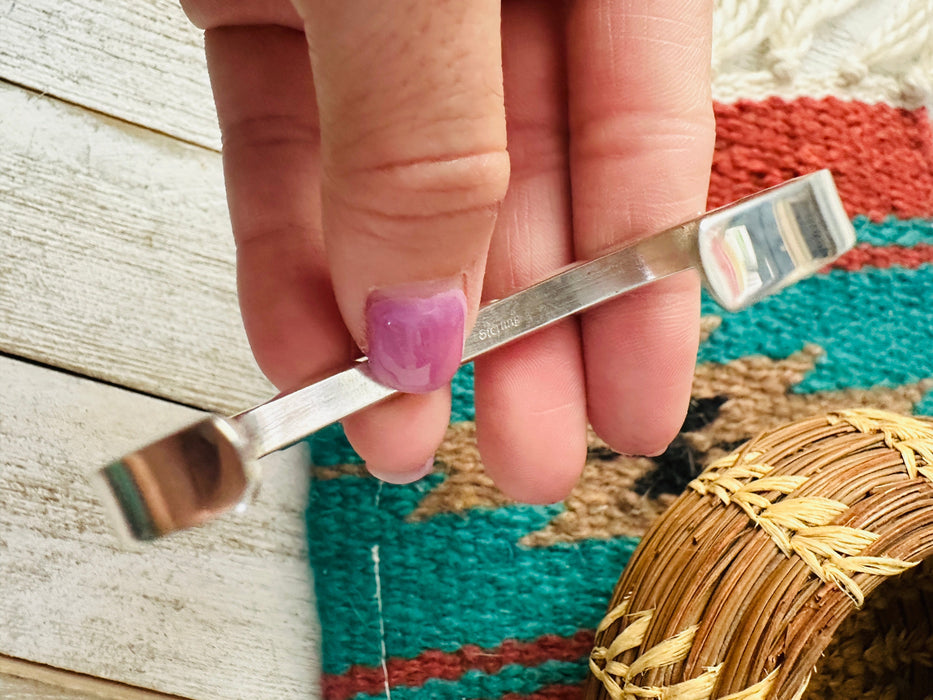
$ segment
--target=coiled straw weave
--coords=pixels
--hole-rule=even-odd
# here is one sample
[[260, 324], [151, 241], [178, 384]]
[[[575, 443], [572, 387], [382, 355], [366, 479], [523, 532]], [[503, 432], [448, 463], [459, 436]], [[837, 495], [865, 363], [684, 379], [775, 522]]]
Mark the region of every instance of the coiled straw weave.
[[761, 434], [734, 453], [712, 464], [649, 530], [620, 579], [591, 653], [586, 698], [689, 700], [796, 700], [802, 698], [918, 698], [933, 698], [933, 422], [874, 410], [858, 409], [814, 417]]

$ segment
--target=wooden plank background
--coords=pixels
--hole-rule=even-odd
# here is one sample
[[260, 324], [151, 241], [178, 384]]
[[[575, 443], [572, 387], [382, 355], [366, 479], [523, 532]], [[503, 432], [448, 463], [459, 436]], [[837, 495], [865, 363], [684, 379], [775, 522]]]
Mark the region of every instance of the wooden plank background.
[[119, 550], [85, 477], [87, 470], [192, 419], [194, 408], [234, 412], [265, 398], [273, 391], [252, 360], [237, 310], [233, 250], [225, 206], [217, 129], [199, 34], [172, 0], [128, 4], [107, 0], [9, 2], [0, 2], [0, 581], [0, 660], [0, 697], [73, 698], [101, 697], [310, 698], [318, 697], [319, 637], [303, 527], [308, 478], [300, 450], [265, 460], [269, 475], [257, 501], [243, 514], [131, 553]]
[[225, 205], [220, 156], [214, 152], [0, 82], [0, 220], [4, 229], [3, 254], [0, 258], [0, 351], [69, 369], [191, 405], [229, 412], [241, 410], [273, 393], [252, 359], [237, 309], [233, 247]]
[[200, 31], [188, 23], [177, 1], [163, 0], [127, 3], [116, 0], [0, 0], [0, 77], [9, 82], [219, 151], [220, 141], [203, 53], [203, 43]]
[[265, 459], [266, 477], [257, 501], [243, 513], [129, 552], [119, 549], [87, 478], [88, 470], [198, 417], [192, 409], [10, 358], [0, 357], [3, 386], [0, 405], [0, 610], [0, 653], [192, 698], [305, 698], [312, 695], [318, 670], [317, 636], [304, 530], [307, 478], [300, 449]]

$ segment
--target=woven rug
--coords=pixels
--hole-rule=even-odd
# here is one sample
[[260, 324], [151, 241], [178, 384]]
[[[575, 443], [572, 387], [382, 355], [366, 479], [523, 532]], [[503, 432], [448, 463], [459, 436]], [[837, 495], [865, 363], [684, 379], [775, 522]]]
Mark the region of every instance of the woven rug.
[[594, 632], [618, 578], [645, 527], [704, 466], [764, 428], [841, 407], [870, 406], [911, 414], [933, 415], [933, 133], [924, 104], [930, 100], [933, 75], [933, 3], [927, 0], [865, 2], [829, 0], [719, 0], [715, 13], [714, 92], [718, 134], [709, 192], [710, 208], [815, 169], [830, 167], [858, 233], [858, 247], [831, 267], [749, 310], [730, 315], [704, 298], [703, 332], [690, 411], [680, 435], [666, 453], [654, 459], [619, 456], [591, 435], [587, 467], [577, 488], [563, 504], [537, 508], [508, 502], [484, 475], [474, 441], [471, 367], [464, 368], [455, 380], [452, 423], [438, 455], [435, 473], [413, 485], [392, 487], [368, 477], [337, 426], [310, 439], [313, 469], [308, 529], [323, 640], [323, 695], [326, 700], [368, 700], [372, 698], [529, 698], [552, 700], [580, 698]]

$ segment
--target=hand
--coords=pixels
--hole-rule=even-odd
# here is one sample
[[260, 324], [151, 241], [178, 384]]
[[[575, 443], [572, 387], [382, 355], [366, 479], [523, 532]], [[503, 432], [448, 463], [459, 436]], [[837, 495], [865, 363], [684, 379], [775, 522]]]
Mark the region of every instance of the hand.
[[[362, 348], [381, 380], [411, 392], [345, 420], [346, 435], [375, 475], [397, 483], [423, 476], [449, 421], [449, 381], [481, 300], [502, 297], [569, 263], [693, 216], [703, 210], [714, 137], [708, 72], [712, 13], [709, 0], [578, 0], [569, 4], [538, 0], [399, 0], [392, 2], [345, 0], [188, 0], [182, 3], [194, 23], [205, 29], [207, 56], [222, 134], [229, 207], [237, 248], [239, 290], [243, 317], [255, 356], [269, 379], [286, 391], [347, 366]], [[612, 447], [624, 453], [658, 454], [676, 434], [685, 415], [698, 339], [699, 287], [695, 274], [684, 273], [547, 329], [477, 361], [475, 392], [479, 444], [487, 471], [507, 495], [530, 502], [558, 501], [570, 490], [584, 465], [586, 420]]]

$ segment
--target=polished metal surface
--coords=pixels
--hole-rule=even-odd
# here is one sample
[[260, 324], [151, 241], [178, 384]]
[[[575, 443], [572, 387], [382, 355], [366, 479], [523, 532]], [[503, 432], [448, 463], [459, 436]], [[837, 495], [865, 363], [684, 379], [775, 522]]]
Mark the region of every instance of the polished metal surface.
[[824, 170], [791, 181], [763, 193], [707, 214], [699, 222], [700, 270], [705, 278], [705, 286], [721, 306], [730, 311], [748, 306], [817, 271], [854, 245], [855, 234], [836, 191], [830, 172]]
[[[592, 260], [567, 267], [546, 280], [482, 308], [464, 346], [464, 363], [514, 340], [639, 287], [690, 268], [697, 269], [708, 291], [720, 305], [731, 311], [747, 306], [822, 268], [854, 245], [855, 235], [827, 170], [790, 181]], [[302, 389], [276, 398], [229, 419], [214, 416], [139, 450], [99, 471], [96, 478], [122, 532], [137, 540], [152, 539], [204, 521], [238, 504], [258, 483], [257, 460], [351, 414], [396, 394], [370, 377], [365, 360], [355, 366]]]
[[151, 540], [171, 532], [196, 526], [237, 506], [259, 485], [258, 463], [248, 458], [249, 445], [232, 420], [216, 415], [210, 415], [200, 421], [127, 455], [99, 470], [92, 476], [92, 483], [105, 506], [118, 535], [126, 542]]
[[[551, 277], [506, 298], [489, 303], [480, 310], [473, 330], [465, 341], [463, 362], [468, 362], [485, 353], [628, 291], [699, 264], [697, 245], [698, 221], [692, 221], [590, 261], [569, 266]], [[286, 446], [342, 418], [391, 396], [397, 392], [377, 382], [369, 376], [366, 362], [362, 361], [354, 367], [292, 393], [277, 398], [234, 417], [251, 444], [251, 457], [257, 458]]]

